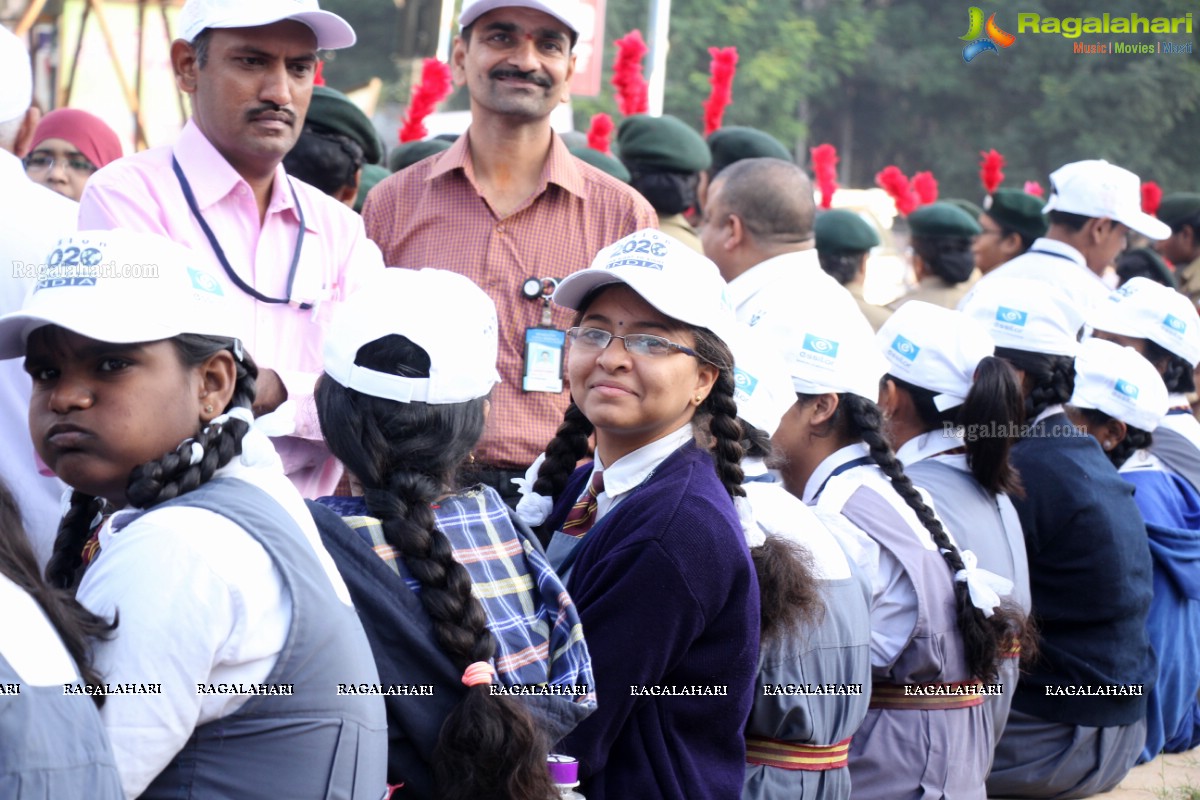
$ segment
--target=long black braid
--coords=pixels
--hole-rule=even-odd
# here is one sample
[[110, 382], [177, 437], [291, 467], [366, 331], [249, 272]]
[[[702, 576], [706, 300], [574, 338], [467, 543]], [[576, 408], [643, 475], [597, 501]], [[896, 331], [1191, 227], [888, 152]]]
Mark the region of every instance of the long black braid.
[[[380, 520], [386, 540], [399, 552], [408, 571], [421, 584], [420, 601], [432, 622], [437, 643], [459, 669], [492, 659], [497, 649], [482, 604], [473, 596], [471, 575], [454, 557], [450, 539], [438, 529], [432, 504], [455, 489], [456, 474], [483, 433], [486, 398], [454, 404], [397, 403], [348, 389], [326, 376], [317, 384], [315, 399], [325, 441], [363, 488], [368, 513]], [[551, 743], [525, 707], [511, 698], [491, 695], [488, 685], [471, 687], [443, 723], [433, 755], [432, 768], [437, 797], [452, 800], [550, 800], [557, 796], [544, 763]], [[429, 376], [429, 354], [406, 337], [391, 334], [361, 348], [355, 362], [368, 369], [413, 377]]]
[[[193, 490], [210, 480], [215, 472], [241, 453], [242, 440], [250, 426], [245, 421], [230, 418], [226, 423], [210, 426], [159, 459], [135, 467], [131, 472], [125, 495], [131, 507], [147, 509]], [[82, 575], [82, 550], [91, 534], [92, 522], [104, 509], [104, 500], [74, 490], [71, 496], [69, 509], [60, 522], [53, 552], [46, 569], [46, 578], [51, 585], [69, 589], [76, 587]], [[250, 408], [256, 391], [257, 367], [248, 353], [236, 358], [241, 349], [232, 339], [194, 334], [183, 334], [170, 339], [184, 367], [196, 367], [223, 349], [234, 352], [237, 372], [234, 393], [224, 412], [234, 408]], [[203, 454], [199, 464], [191, 465], [191, 445], [193, 441], [201, 445]]]
[[[865, 443], [869, 448], [871, 458], [889, 479], [893, 487], [914, 512], [933, 540], [953, 576], [965, 568], [959, 550], [950, 539], [941, 523], [913, 485], [881, 432], [882, 416], [876, 403], [851, 393], [839, 394], [838, 410], [833, 424], [838, 424], [838, 415], [847, 438]], [[994, 681], [1005, 641], [1012, 637], [1020, 637], [1024, 624], [1022, 615], [1007, 604], [1000, 607], [989, 618], [973, 605], [965, 582], [953, 580], [958, 627], [962, 636], [968, 669], [971, 675], [986, 682]], [[801, 396], [804, 401], [811, 396]]]
[[[1106, 455], [1114, 466], [1119, 469], [1136, 451], [1151, 447], [1153, 439], [1152, 433], [1126, 424], [1126, 436], [1110, 450], [1106, 451]], [[1089, 427], [1100, 427], [1105, 425], [1114, 418], [1099, 409], [1081, 408], [1076, 408], [1077, 412], [1083, 416]]]

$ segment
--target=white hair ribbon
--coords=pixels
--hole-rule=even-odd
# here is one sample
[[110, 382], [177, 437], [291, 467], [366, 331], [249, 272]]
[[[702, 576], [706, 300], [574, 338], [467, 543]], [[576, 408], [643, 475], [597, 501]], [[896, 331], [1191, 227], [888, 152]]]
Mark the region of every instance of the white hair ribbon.
[[985, 617], [991, 617], [1001, 602], [1001, 595], [1010, 594], [1014, 585], [1012, 581], [1000, 575], [978, 567], [976, 555], [970, 550], [962, 550], [960, 554], [965, 568], [955, 573], [955, 581], [966, 583], [972, 604], [983, 612]]
[[193, 441], [190, 443], [189, 464], [193, 466], [200, 464], [204, 456], [205, 452], [204, 447], [197, 442]]
[[535, 493], [532, 488], [537, 479], [540, 469], [546, 457], [543, 452], [535, 461], [526, 472], [524, 478], [512, 478], [511, 482], [517, 486], [521, 498], [515, 508], [516, 516], [532, 528], [542, 524], [549, 515], [553, 508], [553, 502], [552, 498]]

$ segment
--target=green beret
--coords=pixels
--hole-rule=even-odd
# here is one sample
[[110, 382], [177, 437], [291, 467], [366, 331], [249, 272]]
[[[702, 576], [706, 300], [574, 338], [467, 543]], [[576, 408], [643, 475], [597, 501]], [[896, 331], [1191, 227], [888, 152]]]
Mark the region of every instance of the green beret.
[[969, 200], [960, 198], [945, 198], [942, 202], [951, 204], [959, 208], [968, 214], [973, 219], [977, 220], [983, 210], [980, 206]]
[[1196, 217], [1200, 212], [1200, 194], [1194, 193], [1174, 193], [1163, 197], [1157, 212], [1158, 219], [1172, 227], [1182, 221]]
[[404, 143], [393, 149], [388, 158], [388, 167], [391, 172], [397, 172], [430, 156], [443, 152], [452, 146], [451, 142], [441, 139], [430, 139]]
[[1042, 212], [1044, 200], [1021, 190], [1011, 189], [998, 189], [986, 199], [983, 213], [992, 218], [998, 225], [1018, 232], [1028, 239], [1033, 240], [1044, 236], [1048, 229], [1048, 223]]
[[738, 161], [750, 158], [764, 157], [777, 158], [794, 163], [793, 155], [781, 142], [769, 134], [753, 128], [736, 126], [731, 126], [718, 129], [709, 136], [707, 142], [712, 158], [709, 176], [714, 177], [726, 167]]
[[708, 169], [712, 161], [708, 146], [700, 135], [684, 122], [673, 116], [652, 117], [647, 115], [639, 115], [625, 118], [618, 128], [617, 141], [622, 160], [625, 164], [671, 172], [688, 173], [697, 173]]
[[944, 201], [921, 206], [907, 216], [912, 235], [918, 237], [935, 237], [942, 236], [971, 237], [981, 233], [982, 229], [977, 221], [955, 204]]
[[306, 120], [309, 123], [348, 137], [358, 143], [364, 152], [364, 164], [378, 164], [382, 162], [383, 154], [383, 146], [374, 125], [364, 112], [345, 95], [327, 86], [314, 86]]
[[842, 208], [823, 212], [816, 217], [815, 226], [816, 249], [821, 252], [850, 253], [867, 251], [880, 244], [880, 239], [875, 229], [856, 213]]
[[590, 147], [569, 148], [570, 152], [578, 158], [625, 183], [629, 183], [632, 178], [627, 168], [618, 160]]
[[361, 213], [367, 194], [381, 181], [392, 174], [385, 166], [374, 164], [367, 164], [362, 167], [359, 186], [354, 205], [354, 210]]

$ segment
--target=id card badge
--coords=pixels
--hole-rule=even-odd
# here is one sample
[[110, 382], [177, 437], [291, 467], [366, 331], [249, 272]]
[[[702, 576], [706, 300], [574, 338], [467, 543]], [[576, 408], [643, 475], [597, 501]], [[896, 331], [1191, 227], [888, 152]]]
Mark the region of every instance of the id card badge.
[[525, 365], [522, 385], [525, 392], [542, 392], [561, 393], [563, 389], [563, 366], [566, 335], [564, 331], [547, 327], [532, 327], [525, 330]]

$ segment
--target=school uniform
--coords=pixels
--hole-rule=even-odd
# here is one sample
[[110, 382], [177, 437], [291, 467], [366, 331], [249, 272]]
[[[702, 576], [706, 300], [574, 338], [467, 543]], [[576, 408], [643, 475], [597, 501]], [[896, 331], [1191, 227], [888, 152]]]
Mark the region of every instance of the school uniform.
[[5, 622], [0, 628], [0, 796], [7, 798], [65, 798], [86, 797], [98, 800], [120, 800], [123, 796], [111, 748], [92, 698], [84, 694], [76, 666], [50, 622], [35, 600], [6, 576], [0, 574], [0, 608], [4, 608]]
[[313, 521], [267, 437], [252, 428], [242, 440], [242, 453], [199, 488], [147, 511], [128, 509], [114, 514], [99, 532], [100, 551], [83, 576], [77, 598], [94, 613], [109, 617], [120, 611], [120, 623], [112, 640], [96, 643], [96, 667], [109, 684], [152, 684], [158, 691], [110, 694], [100, 714], [108, 730], [127, 797], [169, 797], [184, 784], [197, 796], [348, 798], [378, 800], [385, 782], [386, 726], [382, 699], [338, 696], [338, 683], [377, 683], [377, 671], [345, 586], [319, 540]]
[[[456, 560], [468, 571], [498, 648], [493, 660], [498, 685], [549, 685], [578, 688], [579, 694], [558, 696], [522, 696], [553, 745], [595, 709], [594, 676], [577, 609], [529, 529], [514, 524], [507, 506], [493, 488], [480, 486], [439, 500], [434, 507], [436, 526], [450, 542]], [[389, 784], [403, 784], [405, 797], [433, 798], [432, 754], [446, 718], [468, 692], [461, 680], [462, 672], [442, 649], [419, 596], [422, 589], [383, 534], [381, 521], [369, 515], [363, 497], [327, 497], [309, 505], [323, 540], [346, 581], [373, 650], [382, 686], [430, 686], [431, 694], [387, 694]]]
[[1135, 762], [1145, 742], [1146, 697], [1133, 695], [1062, 695], [1059, 687], [1109, 685], [1152, 687], [1154, 680], [1154, 657], [1145, 628], [1152, 595], [1151, 559], [1143, 521], [1132, 496], [1134, 488], [1120, 477], [1094, 438], [1075, 430], [1059, 406], [1049, 407], [1034, 422], [1034, 431], [1014, 445], [1011, 460], [1022, 476], [1027, 496], [1013, 500], [1022, 524], [1029, 560], [1032, 602], [1040, 635], [1040, 654], [1018, 684], [1008, 724], [998, 745], [988, 784], [989, 793], [1001, 797], [1075, 798], [1109, 790], [1121, 780]]
[[[972, 683], [957, 623], [953, 576], [925, 527], [870, 459], [868, 447], [860, 443], [837, 450], [817, 466], [804, 489], [804, 501], [826, 513], [841, 514], [850, 524], [833, 529], [850, 557], [866, 570], [872, 584], [871, 655], [874, 686], [867, 716], [850, 743], [849, 768], [854, 797], [893, 800], [912, 798], [984, 799], [983, 785], [994, 739], [981, 694], [953, 694], [961, 684]], [[920, 695], [911, 695], [914, 686], [921, 686]]]
[[[933, 430], [913, 438], [900, 447], [896, 454], [913, 483], [930, 494], [935, 511], [962, 548], [971, 550], [977, 557], [980, 566], [1011, 581], [1014, 587], [1009, 597], [1027, 616], [1031, 610], [1029, 567], [1019, 519], [1011, 500], [1006, 495], [994, 495], [985, 490], [970, 472], [965, 453], [956, 451], [963, 447], [962, 439]], [[1010, 642], [1005, 646], [997, 681], [1003, 688], [1001, 694], [987, 697], [984, 710], [991, 719], [994, 738], [998, 740], [1003, 731], [1019, 678], [1020, 649], [1018, 643]]]
[[1154, 431], [1150, 450], [1158, 459], [1165, 469], [1185, 479], [1195, 491], [1200, 491], [1200, 422], [1194, 415], [1184, 394], [1172, 394], [1169, 399], [1171, 407], [1161, 423]]
[[747, 499], [756, 526], [765, 536], [777, 536], [802, 546], [812, 559], [812, 569], [823, 603], [820, 617], [803, 628], [783, 632], [761, 643], [756, 696], [746, 728], [747, 756], [743, 800], [845, 800], [852, 793], [847, 765], [850, 740], [866, 716], [871, 684], [870, 643], [870, 588], [864, 573], [847, 558], [836, 538], [806, 505], [769, 476], [761, 460], [743, 462]]
[[[759, 639], [759, 595], [756, 577], [732, 501], [718, 478], [711, 457], [691, 440], [690, 424], [668, 438], [674, 447], [655, 442], [668, 453], [646, 461], [637, 450], [604, 470], [605, 495], [598, 517], [570, 554], [574, 562], [566, 585], [579, 610], [595, 667], [598, 708], [565, 739], [560, 750], [579, 759], [583, 793], [591, 800], [678, 798], [723, 800], [740, 795], [745, 769], [744, 727], [754, 698]], [[558, 532], [591, 480], [592, 464], [576, 469], [545, 524]], [[639, 466], [622, 474], [622, 462], [632, 458]]]
[[1184, 752], [1200, 743], [1200, 704], [1196, 703], [1200, 685], [1200, 496], [1185, 480], [1164, 470], [1153, 454], [1144, 450], [1136, 452], [1119, 470], [1121, 477], [1135, 486], [1134, 498], [1145, 520], [1153, 566], [1154, 589], [1146, 628], [1157, 660], [1157, 681], [1147, 697], [1147, 737], [1139, 761], [1149, 761], [1162, 752]]

